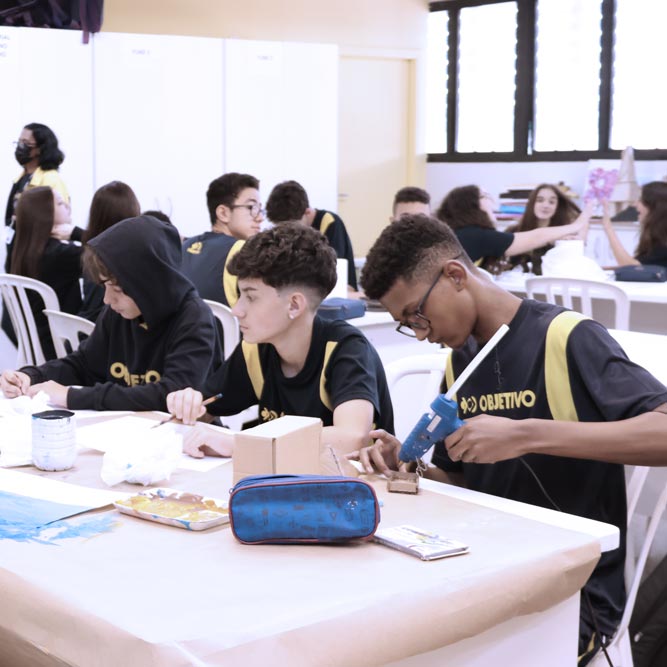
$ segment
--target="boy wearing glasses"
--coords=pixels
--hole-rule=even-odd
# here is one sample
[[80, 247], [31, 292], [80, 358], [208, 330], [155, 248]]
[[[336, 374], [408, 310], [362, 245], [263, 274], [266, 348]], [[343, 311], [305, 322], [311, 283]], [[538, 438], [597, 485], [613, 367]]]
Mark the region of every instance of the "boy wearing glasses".
[[[377, 427], [393, 432], [393, 412], [383, 367], [376, 350], [360, 331], [343, 320], [327, 321], [317, 316], [317, 308], [336, 283], [336, 255], [321, 233], [300, 223], [285, 223], [252, 237], [230, 262], [229, 271], [238, 278], [240, 297], [231, 310], [238, 319], [243, 339], [218, 373], [211, 376], [208, 388], [209, 394], [223, 393], [223, 397], [207, 408], [212, 415], [232, 415], [258, 403], [261, 422], [287, 415], [319, 417], [324, 425], [323, 442], [346, 454], [368, 444], [370, 431]], [[184, 450], [195, 458], [207, 454], [230, 456], [233, 450], [233, 437], [224, 429], [198, 423], [184, 440]], [[168, 411], [187, 424], [192, 424], [206, 412], [201, 391], [188, 389], [168, 395]]]
[[216, 301], [232, 307], [237, 298], [236, 279], [227, 272], [227, 263], [240, 249], [247, 239], [259, 232], [264, 216], [259, 194], [259, 181], [249, 174], [228, 173], [211, 182], [206, 195], [212, 230], [186, 240], [183, 244], [183, 256], [181, 270], [195, 285], [202, 298]]
[[[454, 348], [446, 369], [444, 385], [449, 386], [503, 323], [510, 330], [480, 365], [456, 397], [464, 425], [436, 446], [433, 457], [435, 479], [460, 482], [472, 489], [617, 525], [621, 532], [621, 548], [604, 554], [584, 589], [588, 592], [602, 636], [611, 638], [620, 620], [625, 602], [623, 571], [625, 552], [626, 496], [623, 464], [667, 465], [667, 389], [644, 369], [631, 362], [602, 325], [579, 314], [551, 304], [518, 298], [498, 287], [475, 268], [451, 229], [443, 222], [424, 216], [405, 216], [385, 229], [370, 251], [361, 278], [368, 298], [379, 299], [399, 323], [399, 331]], [[359, 452], [363, 464], [370, 469], [373, 462], [383, 473], [396, 464], [400, 444], [391, 434], [375, 431], [376, 444]], [[582, 604], [579, 642], [580, 654], [586, 653], [591, 643], [600, 645], [588, 607]]]
[[271, 222], [278, 224], [285, 222], [300, 222], [314, 228], [324, 234], [331, 246], [335, 251], [338, 258], [347, 260], [348, 272], [348, 285], [352, 290], [357, 291], [357, 283], [352, 244], [342, 219], [336, 213], [310, 207], [307, 194], [302, 185], [295, 181], [291, 180], [280, 183], [273, 188], [267, 201], [267, 214]]

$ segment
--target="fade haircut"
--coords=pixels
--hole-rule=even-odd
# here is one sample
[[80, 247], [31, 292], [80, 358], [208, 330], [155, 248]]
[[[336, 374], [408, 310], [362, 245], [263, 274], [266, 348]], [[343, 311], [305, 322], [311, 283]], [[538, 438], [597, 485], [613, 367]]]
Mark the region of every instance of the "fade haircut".
[[300, 223], [288, 222], [259, 233], [247, 240], [241, 249], [229, 262], [228, 271], [240, 279], [260, 279], [266, 284], [276, 289], [287, 287], [300, 287], [310, 289], [316, 297], [315, 308], [333, 289], [337, 281], [336, 262], [336, 255], [326, 239], [319, 231]]
[[218, 206], [223, 205], [229, 207], [233, 206], [236, 200], [242, 191], [248, 188], [259, 189], [259, 182], [257, 178], [248, 174], [243, 174], [234, 172], [230, 172], [212, 181], [209, 185], [206, 195], [207, 203], [211, 224], [214, 225], [216, 221], [216, 210]]
[[302, 185], [292, 179], [278, 184], [272, 190], [266, 204], [266, 210], [268, 219], [275, 224], [279, 223], [296, 221], [300, 221], [309, 207], [309, 202], [307, 194]]
[[434, 267], [442, 260], [458, 258], [471, 269], [473, 265], [450, 227], [435, 218], [420, 214], [406, 214], [398, 220], [391, 223], [384, 229], [370, 250], [361, 274], [361, 284], [367, 296], [372, 299], [381, 299], [392, 287], [399, 278], [409, 283], [432, 273]]
[[431, 198], [428, 192], [421, 188], [412, 186], [408, 186], [402, 188], [396, 192], [394, 199], [393, 207], [395, 208], [398, 203], [407, 203], [418, 202], [426, 205], [430, 205]]

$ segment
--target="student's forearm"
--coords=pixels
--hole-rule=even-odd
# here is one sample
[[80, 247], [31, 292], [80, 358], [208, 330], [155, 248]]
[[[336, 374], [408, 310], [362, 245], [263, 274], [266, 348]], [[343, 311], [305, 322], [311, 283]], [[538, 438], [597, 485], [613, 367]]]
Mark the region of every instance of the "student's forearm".
[[603, 228], [606, 234], [613, 254], [618, 265], [625, 265], [637, 264], [641, 263], [629, 254], [620, 241], [609, 219], [604, 219]]
[[514, 233], [514, 240], [507, 250], [506, 255], [511, 256], [524, 253], [547, 245], [557, 240], [569, 235], [578, 233], [579, 229], [573, 225], [564, 225], [562, 226], [537, 228], [533, 230]]
[[339, 453], [343, 455], [356, 451], [371, 444], [368, 431], [364, 432], [333, 425], [323, 428], [322, 435], [322, 443], [325, 448], [329, 446], [333, 448]]
[[632, 465], [667, 466], [667, 413], [654, 411], [626, 420], [615, 422], [578, 423], [531, 419], [517, 422], [519, 434], [519, 449], [521, 453], [536, 453], [595, 460]]

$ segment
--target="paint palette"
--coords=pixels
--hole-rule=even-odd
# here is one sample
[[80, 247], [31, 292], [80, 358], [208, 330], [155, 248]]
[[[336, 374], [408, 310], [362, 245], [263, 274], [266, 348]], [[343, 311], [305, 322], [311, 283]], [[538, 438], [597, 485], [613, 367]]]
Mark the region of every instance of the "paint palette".
[[227, 503], [219, 500], [190, 493], [167, 488], [154, 488], [114, 502], [114, 506], [122, 513], [144, 519], [191, 530], [203, 530], [229, 522], [229, 516]]

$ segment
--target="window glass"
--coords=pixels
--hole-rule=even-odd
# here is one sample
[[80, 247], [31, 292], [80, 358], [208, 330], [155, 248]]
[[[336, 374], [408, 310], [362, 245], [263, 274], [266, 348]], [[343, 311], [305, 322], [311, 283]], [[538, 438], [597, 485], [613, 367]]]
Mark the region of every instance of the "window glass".
[[541, 151], [594, 150], [598, 149], [598, 129], [600, 74], [601, 0], [538, 0], [537, 10], [535, 106], [534, 150]]
[[615, 56], [613, 68], [612, 121], [610, 145], [612, 149], [622, 149], [628, 146], [638, 149], [667, 149], [667, 96], [662, 72], [667, 55], [667, 44], [664, 33], [667, 20], [667, 3], [654, 0], [616, 0], [615, 41]]
[[447, 136], [446, 127], [447, 121], [448, 47], [448, 11], [430, 12], [428, 22], [427, 53], [426, 125], [426, 147], [428, 153], [444, 153], [447, 149]]
[[513, 151], [515, 82], [516, 74], [516, 35], [517, 7], [515, 2], [504, 2], [497, 4], [466, 8], [460, 10], [459, 73], [456, 150], [460, 152], [492, 152]]

